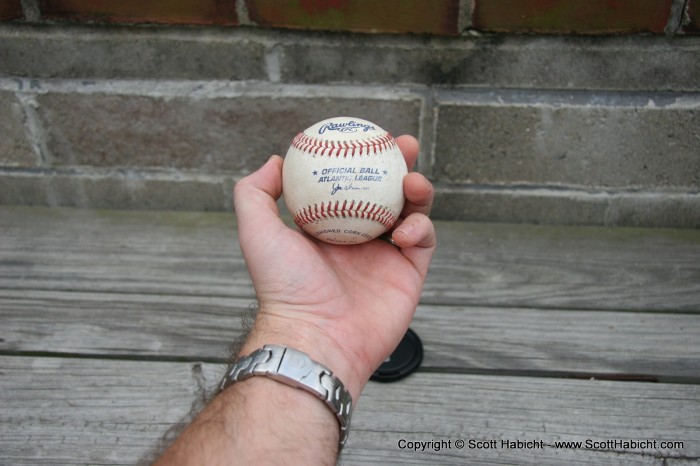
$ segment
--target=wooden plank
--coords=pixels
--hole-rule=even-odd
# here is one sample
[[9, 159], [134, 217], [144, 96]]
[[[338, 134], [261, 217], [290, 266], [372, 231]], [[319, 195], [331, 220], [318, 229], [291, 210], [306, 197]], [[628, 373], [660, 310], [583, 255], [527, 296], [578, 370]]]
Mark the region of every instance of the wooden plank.
[[15, 289], [42, 289], [211, 296], [251, 297], [254, 292], [238, 246], [233, 215], [219, 213], [110, 211], [51, 208], [0, 207], [0, 288]]
[[[439, 247], [422, 296], [424, 303], [551, 308], [700, 311], [700, 230], [684, 230], [547, 226], [438, 222]], [[1, 206], [0, 211], [0, 289], [43, 289], [245, 297], [251, 296], [251, 285], [238, 249], [233, 215], [217, 213], [88, 211], [72, 209]]]
[[[466, 376], [442, 374], [416, 374], [404, 382], [391, 385], [370, 385], [365, 395], [360, 399], [348, 456], [357, 459], [349, 464], [362, 464], [366, 458], [373, 464], [629, 464], [662, 464], [662, 458], [674, 457], [698, 460], [697, 432], [700, 421], [699, 386], [597, 381], [578, 381], [526, 377]], [[398, 448], [401, 439], [420, 442], [443, 439], [466, 441], [466, 448], [459, 450], [454, 448], [420, 453]], [[656, 447], [637, 449], [633, 454], [613, 445], [603, 450], [585, 450], [585, 441], [604, 442], [618, 439], [657, 440]], [[502, 440], [543, 441], [544, 447], [505, 449]], [[583, 441], [582, 449], [555, 448], [555, 442]], [[683, 441], [683, 448], [660, 448], [661, 440]], [[492, 448], [469, 448], [469, 440], [485, 442]]]
[[0, 290], [0, 352], [45, 352], [102, 355], [135, 356], [168, 359], [182, 358], [227, 361], [229, 345], [243, 333], [241, 319], [248, 313], [254, 301], [225, 297], [183, 296], [164, 295], [15, 290]]
[[[700, 426], [700, 387], [691, 385], [635, 383], [444, 374], [416, 374], [396, 384], [369, 384], [358, 404], [343, 464], [642, 464], [662, 464], [665, 458], [699, 459], [700, 450], [696, 435]], [[208, 364], [50, 358], [0, 357], [0, 464], [132, 464], [149, 455], [167, 429], [188, 411], [192, 403], [217, 382], [224, 366]], [[595, 450], [554, 448], [555, 441], [587, 441], [602, 442], [619, 439], [656, 440], [658, 446], [631, 450], [614, 446]], [[399, 446], [399, 441], [465, 440], [465, 449], [447, 448], [417, 452]], [[501, 440], [544, 441], [544, 448], [503, 448]], [[494, 448], [469, 448], [469, 440], [496, 443]], [[661, 448], [661, 440], [683, 442], [683, 447]]]
[[[521, 373], [546, 372], [630, 378], [632, 373], [649, 377], [700, 378], [700, 320], [693, 314], [572, 311], [420, 305], [412, 324], [425, 346], [424, 369], [505, 371]], [[128, 355], [170, 359], [185, 358], [212, 361], [225, 360], [230, 342], [242, 333], [241, 316], [247, 313], [252, 301], [238, 298], [50, 291], [0, 290], [0, 352], [49, 352], [106, 355]]]
[[441, 367], [446, 370], [479, 369], [524, 373], [589, 374], [596, 377], [629, 379], [634, 378], [650, 379], [672, 377], [700, 381], [700, 320], [697, 315], [687, 314], [544, 310], [511, 308], [492, 308], [424, 305], [419, 307], [411, 326], [423, 340], [425, 352], [424, 366], [431, 368]]
[[213, 380], [204, 380], [209, 374], [198, 364], [109, 361], [50, 358], [0, 357], [0, 464], [135, 464], [140, 457], [147, 454], [172, 425], [179, 421], [188, 411], [191, 403], [201, 395], [205, 385], [214, 384]]
[[439, 244], [424, 297], [424, 301], [437, 303], [550, 308], [647, 310], [700, 311], [700, 230], [583, 227], [489, 224], [450, 222], [438, 224]]

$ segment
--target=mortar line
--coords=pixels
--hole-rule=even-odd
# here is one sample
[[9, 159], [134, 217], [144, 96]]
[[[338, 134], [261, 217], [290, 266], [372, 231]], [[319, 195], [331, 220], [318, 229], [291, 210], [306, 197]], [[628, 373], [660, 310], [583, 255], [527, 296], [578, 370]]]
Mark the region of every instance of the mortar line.
[[[306, 84], [260, 81], [195, 80], [157, 80], [129, 79], [112, 80], [40, 79], [13, 77], [0, 77], [0, 90], [35, 94], [62, 93], [149, 96], [147, 97], [205, 99], [249, 97], [325, 98], [330, 97], [351, 99], [357, 97], [360, 90], [364, 99], [375, 100], [417, 100], [431, 93], [431, 103], [435, 105], [458, 105], [536, 107], [605, 107], [679, 109], [700, 109], [700, 92], [688, 91], [633, 91], [544, 89], [484, 88], [470, 86], [443, 88], [419, 84], [392, 85], [378, 84]], [[268, 52], [270, 65], [279, 66], [279, 55], [275, 56], [276, 52]], [[275, 78], [277, 71], [273, 68], [268, 68], [269, 78]]]
[[26, 21], [31, 22], [37, 22], [41, 21], [42, 17], [41, 11], [38, 0], [21, 0], [21, 5], [24, 16]]
[[240, 26], [257, 26], [257, 24], [250, 19], [249, 12], [245, 0], [236, 0], [236, 12], [238, 17], [238, 21]]
[[28, 93], [17, 93], [16, 96], [20, 104], [25, 117], [25, 129], [27, 136], [36, 158], [37, 166], [45, 168], [50, 166], [52, 158], [46, 142], [45, 132], [36, 111], [38, 104], [36, 100], [36, 96]]
[[274, 44], [266, 47], [264, 57], [265, 68], [268, 80], [272, 83], [280, 83], [282, 80], [281, 64], [282, 60], [282, 50], [279, 44]]
[[673, 0], [672, 4], [670, 8], [670, 12], [668, 20], [664, 30], [665, 33], [670, 35], [683, 34], [683, 27], [685, 23], [688, 7], [689, 9], [689, 0]]
[[435, 146], [434, 142], [435, 138], [434, 109], [433, 90], [427, 90], [423, 95], [419, 112], [419, 130], [416, 136], [420, 142], [419, 155], [417, 162], [417, 170], [425, 176], [430, 179], [432, 175], [435, 157], [434, 152]]
[[640, 91], [564, 89], [506, 88], [480, 88], [468, 86], [463, 87], [443, 88], [435, 88], [435, 102], [441, 104], [490, 106], [535, 107], [609, 107], [637, 108], [641, 107], [654, 108], [700, 108], [700, 92], [686, 91]]
[[[552, 197], [587, 198], [592, 199], [622, 197], [635, 197], [651, 199], [671, 198], [675, 197], [693, 199], [700, 197], [700, 190], [660, 190], [617, 187], [612, 188], [565, 185], [522, 184], [504, 185], [469, 184], [458, 184], [434, 181], [435, 191], [440, 194], [461, 193], [510, 194], [531, 196]], [[115, 178], [124, 180], [135, 179], [171, 181], [177, 182], [182, 180], [184, 175], [189, 180], [201, 182], [223, 182], [229, 180], [237, 180], [244, 175], [233, 171], [220, 171], [216, 173], [202, 173], [195, 170], [166, 168], [142, 167], [126, 169], [122, 167], [100, 167], [90, 166], [72, 167], [68, 166], [56, 167], [8, 167], [0, 167], [0, 174], [12, 174], [31, 177], [60, 176], [72, 176], [90, 179]]]
[[420, 85], [371, 85], [331, 84], [327, 85], [275, 83], [267, 81], [189, 80], [103, 79], [94, 80], [68, 79], [40, 79], [16, 77], [0, 77], [0, 90], [38, 94], [57, 93], [68, 94], [73, 93], [80, 94], [131, 95], [166, 98], [178, 98], [185, 97], [197, 99], [249, 97], [323, 97], [356, 98], [360, 89], [364, 99], [377, 100], [411, 100], [421, 98], [428, 86]]

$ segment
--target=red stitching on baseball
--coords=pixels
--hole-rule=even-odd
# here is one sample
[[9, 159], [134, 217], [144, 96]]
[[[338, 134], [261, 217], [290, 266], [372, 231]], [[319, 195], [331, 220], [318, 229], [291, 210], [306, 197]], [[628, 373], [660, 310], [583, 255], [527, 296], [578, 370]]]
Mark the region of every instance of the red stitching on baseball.
[[377, 155], [397, 146], [393, 137], [388, 133], [378, 137], [366, 140], [354, 141], [333, 141], [321, 140], [307, 135], [302, 132], [295, 137], [292, 142], [292, 146], [304, 152], [310, 152], [316, 155], [342, 157], [352, 157], [366, 155]]
[[349, 205], [346, 199], [341, 206], [339, 201], [328, 201], [328, 203], [315, 204], [304, 208], [295, 213], [294, 218], [294, 222], [301, 228], [306, 225], [315, 221], [326, 219], [349, 218], [356, 218], [374, 221], [381, 223], [388, 231], [397, 220], [397, 216], [392, 210], [380, 205], [367, 202], [364, 206], [361, 200], [356, 206], [354, 199]]

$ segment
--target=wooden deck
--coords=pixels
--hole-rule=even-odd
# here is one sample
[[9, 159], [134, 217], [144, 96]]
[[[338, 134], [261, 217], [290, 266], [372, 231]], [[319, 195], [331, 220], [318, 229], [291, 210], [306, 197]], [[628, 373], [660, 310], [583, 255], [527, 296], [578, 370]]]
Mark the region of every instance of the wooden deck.
[[[385, 464], [567, 464], [700, 465], [700, 230], [620, 229], [438, 222], [439, 247], [412, 327], [424, 341], [425, 357], [420, 371], [397, 384], [369, 384], [358, 405], [342, 465]], [[230, 341], [241, 329], [240, 318], [253, 301], [253, 291], [238, 248], [232, 214], [92, 211], [0, 206], [0, 464], [131, 464], [148, 461], [161, 438], [220, 377]], [[409, 442], [423, 442], [426, 451], [411, 451]], [[559, 445], [555, 442], [582, 442], [581, 447]]]

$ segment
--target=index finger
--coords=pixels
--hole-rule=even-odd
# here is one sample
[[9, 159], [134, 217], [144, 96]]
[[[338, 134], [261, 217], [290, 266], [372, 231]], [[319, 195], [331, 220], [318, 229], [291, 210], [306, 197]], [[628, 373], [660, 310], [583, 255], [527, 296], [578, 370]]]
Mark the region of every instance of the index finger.
[[[421, 213], [425, 215], [429, 215], [432, 205], [434, 194], [432, 184], [422, 175], [418, 173], [409, 173], [404, 179], [403, 186], [406, 199], [406, 203], [400, 217], [404, 218], [415, 212]], [[403, 135], [396, 138], [397, 143], [406, 161], [408, 171], [411, 172], [417, 160], [419, 153], [419, 143], [417, 139], [409, 135]]]

